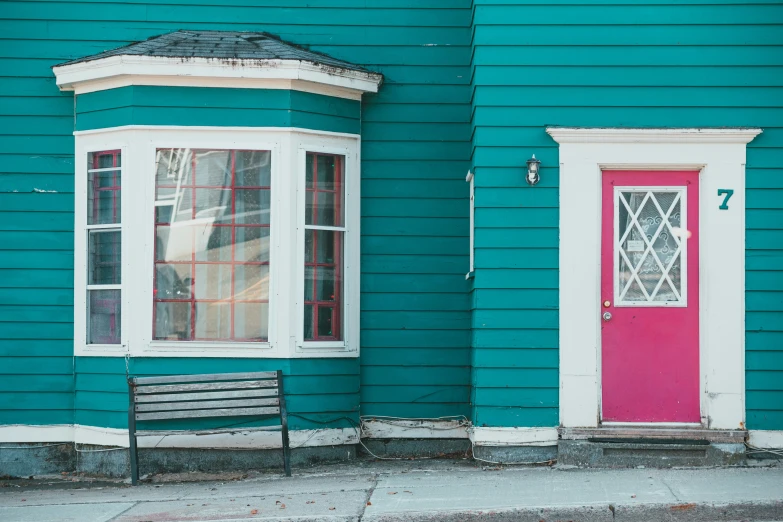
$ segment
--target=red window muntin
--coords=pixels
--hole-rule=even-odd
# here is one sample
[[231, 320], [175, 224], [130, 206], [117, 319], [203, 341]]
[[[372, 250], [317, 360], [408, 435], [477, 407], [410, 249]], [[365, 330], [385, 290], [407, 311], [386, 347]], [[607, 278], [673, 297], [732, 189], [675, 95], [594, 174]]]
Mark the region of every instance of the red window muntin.
[[92, 183], [90, 188], [92, 201], [90, 217], [87, 224], [100, 224], [102, 220], [101, 210], [106, 210], [100, 205], [108, 202], [111, 212], [111, 220], [103, 223], [120, 223], [120, 204], [121, 176], [120, 172], [121, 162], [121, 150], [111, 150], [92, 153], [91, 178]]
[[[246, 337], [236, 335], [236, 306], [240, 305], [269, 304], [268, 292], [264, 299], [247, 298], [246, 292], [236, 293], [237, 267], [260, 266], [270, 267], [269, 259], [258, 261], [237, 260], [237, 230], [242, 229], [265, 229], [268, 233], [270, 226], [269, 222], [253, 223], [237, 223], [237, 191], [271, 191], [270, 185], [237, 185], [237, 153], [262, 153], [266, 151], [222, 150], [189, 150], [190, 176], [187, 182], [168, 184], [156, 183], [156, 189], [174, 190], [181, 194], [190, 193], [190, 220], [197, 221], [198, 215], [197, 194], [199, 190], [230, 190], [230, 208], [228, 212], [211, 224], [212, 229], [221, 229], [230, 230], [230, 260], [210, 261], [196, 258], [198, 254], [195, 233], [191, 234], [190, 260], [172, 260], [160, 259], [157, 240], [155, 246], [155, 279], [153, 289], [154, 303], [188, 303], [190, 309], [187, 335], [179, 337], [175, 340], [202, 341], [264, 342], [268, 340], [268, 329], [265, 336]], [[197, 296], [197, 266], [222, 265], [230, 268], [230, 296], [217, 299], [207, 298]], [[158, 298], [158, 265], [190, 266], [189, 294], [186, 299]], [[208, 320], [197, 316], [197, 304], [229, 305], [230, 312], [229, 319], [230, 327], [229, 336], [203, 337], [197, 336], [197, 322]], [[198, 154], [222, 152], [230, 154], [230, 185], [220, 185], [202, 184], [197, 169]], [[169, 220], [159, 220], [156, 207], [156, 233], [163, 228], [171, 230], [173, 218], [177, 215], [177, 208], [173, 208]], [[153, 339], [167, 340], [172, 338], [162, 336], [158, 333], [156, 320], [157, 306], [153, 306]], [[267, 316], [257, 319], [267, 324]], [[258, 212], [269, 211], [260, 207]], [[230, 217], [230, 222], [219, 223], [218, 221], [228, 221]]]
[[[342, 327], [343, 283], [343, 251], [345, 230], [344, 215], [344, 156], [319, 153], [307, 153], [307, 168], [312, 170], [312, 178], [306, 181], [306, 202], [307, 210], [305, 228], [305, 281], [304, 320], [304, 341], [341, 341], [343, 337]], [[332, 166], [326, 170], [333, 172], [332, 184], [327, 180], [328, 172], [319, 171], [319, 167], [327, 166], [331, 160]], [[318, 244], [323, 241], [329, 241], [328, 245]], [[327, 277], [329, 273], [333, 274], [332, 278]], [[331, 205], [321, 203], [333, 202]], [[309, 244], [311, 253], [308, 255]]]

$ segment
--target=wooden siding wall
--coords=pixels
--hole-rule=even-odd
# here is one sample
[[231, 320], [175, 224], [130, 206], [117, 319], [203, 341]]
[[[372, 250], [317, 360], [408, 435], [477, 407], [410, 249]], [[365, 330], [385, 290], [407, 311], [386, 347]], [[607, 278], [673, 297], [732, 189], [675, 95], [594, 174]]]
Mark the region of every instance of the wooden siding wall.
[[[216, 359], [194, 358], [133, 358], [128, 363], [129, 374], [136, 376], [149, 376], [173, 374], [195, 374], [204, 373], [284, 370], [284, 386], [292, 429], [313, 429], [347, 427], [357, 427], [359, 419], [359, 362], [355, 359]], [[127, 429], [128, 402], [125, 359], [118, 358], [77, 357], [75, 361], [76, 376], [75, 391], [75, 424]], [[227, 419], [174, 422], [173, 429], [184, 424], [190, 427], [223, 427]], [[157, 429], [165, 427], [162, 423], [155, 423]], [[235, 419], [227, 421], [233, 426], [237, 425]], [[255, 425], [251, 422], [241, 425]]]
[[[386, 81], [378, 95], [366, 96], [362, 103], [362, 347], [361, 368], [340, 362], [339, 379], [360, 378], [363, 414], [411, 417], [469, 414], [469, 306], [464, 277], [468, 264], [468, 204], [465, 180], [470, 151], [470, 0], [228, 0], [220, 3], [205, 0], [125, 1], [10, 1], [0, 5], [0, 277], [0, 423], [48, 424], [72, 422], [74, 393], [72, 347], [73, 256], [73, 95], [58, 92], [50, 66], [177, 29], [264, 31], [383, 73]], [[90, 361], [78, 358], [76, 386], [77, 423], [120, 426], [124, 361], [105, 359]], [[195, 371], [195, 361], [146, 360], [131, 363], [145, 374], [161, 371]], [[324, 391], [342, 396], [347, 385], [324, 379]], [[234, 361], [217, 360], [213, 365], [233, 369]], [[318, 375], [315, 360], [306, 375]], [[298, 363], [290, 361], [291, 371], [300, 371]], [[304, 405], [301, 412], [321, 408]], [[324, 372], [333, 369], [324, 360]]]
[[[600, 127], [762, 127], [765, 132], [750, 143], [747, 156], [747, 274], [724, 274], [746, 279], [747, 425], [749, 429], [783, 429], [783, 107], [783, 4], [774, 0], [746, 3], [729, 0], [658, 0], [650, 2], [572, 0], [536, 1], [475, 0], [473, 36], [473, 163], [476, 175], [476, 252], [474, 346], [475, 423], [498, 426], [552, 426], [558, 424], [558, 329], [569, 325], [558, 325], [558, 148], [545, 132], [545, 126]], [[533, 154], [542, 161], [541, 184], [529, 188], [523, 179], [524, 163]]]
[[125, 125], [237, 126], [242, 127], [297, 127], [334, 132], [360, 134], [360, 102], [298, 91], [284, 90], [232, 89], [188, 87], [130, 86], [76, 96], [75, 108], [76, 118], [76, 131]]

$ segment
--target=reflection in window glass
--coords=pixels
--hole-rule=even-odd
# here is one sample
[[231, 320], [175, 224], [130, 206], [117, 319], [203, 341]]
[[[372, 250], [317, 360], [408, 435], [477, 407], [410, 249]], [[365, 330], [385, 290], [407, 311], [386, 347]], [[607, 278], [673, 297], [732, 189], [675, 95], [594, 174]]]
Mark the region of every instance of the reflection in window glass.
[[89, 323], [87, 344], [120, 344], [121, 327], [120, 322], [121, 305], [120, 304], [120, 290], [91, 290], [89, 293]]
[[155, 228], [154, 340], [264, 341], [268, 339], [269, 268], [270, 260], [269, 240], [271, 200], [271, 151], [158, 149], [156, 161]]
[[304, 315], [304, 339], [308, 341], [329, 341], [342, 340], [343, 268], [343, 249], [345, 233], [344, 222], [344, 157], [340, 155], [308, 153], [306, 159], [305, 250]]

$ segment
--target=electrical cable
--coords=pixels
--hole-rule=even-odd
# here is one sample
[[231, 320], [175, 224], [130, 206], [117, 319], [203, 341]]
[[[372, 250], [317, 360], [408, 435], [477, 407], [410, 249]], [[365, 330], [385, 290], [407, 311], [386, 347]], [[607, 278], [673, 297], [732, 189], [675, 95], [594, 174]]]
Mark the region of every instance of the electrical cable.
[[745, 444], [746, 448], [750, 449], [752, 451], [746, 451], [746, 454], [756, 454], [767, 453], [775, 455], [779, 457], [783, 457], [783, 448], [760, 448], [752, 445], [746, 442]]

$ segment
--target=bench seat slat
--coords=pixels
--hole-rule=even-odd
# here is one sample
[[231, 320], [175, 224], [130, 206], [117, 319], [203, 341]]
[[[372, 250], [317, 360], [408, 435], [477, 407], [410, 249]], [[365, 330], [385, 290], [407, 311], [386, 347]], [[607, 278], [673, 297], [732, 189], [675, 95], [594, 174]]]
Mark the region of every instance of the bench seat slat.
[[269, 388], [277, 388], [277, 380], [269, 380], [267, 381], [253, 381], [231, 382], [220, 382], [193, 384], [155, 385], [149, 386], [136, 386], [136, 394], [166, 393], [169, 392], [219, 390], [242, 389]]
[[191, 418], [219, 417], [230, 416], [278, 415], [280, 410], [279, 407], [268, 407], [264, 408], [238, 408], [216, 409], [181, 411], [173, 411], [142, 413], [136, 413], [135, 418], [140, 421], [153, 420]]
[[137, 395], [136, 400], [137, 403], [146, 403], [197, 400], [222, 399], [233, 399], [255, 397], [261, 397], [278, 396], [278, 389], [265, 389], [238, 390], [230, 391], [208, 392], [165, 394]]
[[244, 407], [275, 406], [279, 405], [279, 398], [273, 398], [271, 399], [253, 399], [231, 400], [198, 401], [196, 402], [169, 402], [142, 404], [136, 405], [136, 412], [157, 411], [168, 411], [191, 410], [218, 408], [223, 409]]
[[210, 381], [254, 380], [263, 379], [275, 379], [277, 375], [275, 371], [268, 372], [227, 373], [217, 374], [183, 375], [171, 376], [149, 377], [139, 377], [135, 378], [136, 384], [140, 385], [170, 383], [180, 383]]

